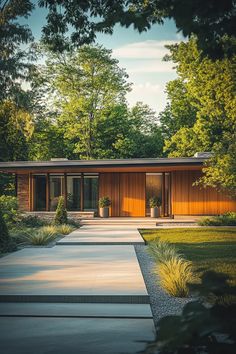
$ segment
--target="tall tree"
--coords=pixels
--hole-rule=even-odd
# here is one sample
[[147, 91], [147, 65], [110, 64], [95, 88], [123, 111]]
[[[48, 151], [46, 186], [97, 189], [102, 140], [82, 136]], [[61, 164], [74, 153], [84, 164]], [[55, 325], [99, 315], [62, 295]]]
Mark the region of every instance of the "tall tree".
[[27, 19], [34, 7], [30, 0], [24, 0], [20, 1], [16, 0], [5, 0], [0, 2], [0, 100], [11, 97], [15, 100], [21, 100], [24, 92], [21, 87], [22, 80], [27, 80], [31, 68], [30, 59], [33, 54], [30, 50], [23, 49], [23, 45], [29, 44], [33, 39], [32, 33], [28, 26], [19, 24], [19, 18], [23, 17]]
[[[107, 0], [99, 1], [89, 0], [81, 1], [73, 0], [69, 1], [63, 0], [40, 0], [39, 5], [48, 9], [47, 22], [43, 29], [43, 39], [55, 50], [61, 50], [69, 46], [68, 33], [70, 33], [72, 42], [78, 45], [89, 43], [95, 40], [97, 31], [112, 34], [114, 26], [118, 23], [122, 26], [127, 27], [131, 25], [140, 32], [148, 30], [155, 23], [163, 23], [165, 18], [173, 18], [176, 24], [177, 30], [182, 32], [184, 36], [189, 36], [194, 33], [198, 38], [198, 45], [205, 55], [209, 55], [214, 58], [222, 57], [226, 54], [230, 57], [236, 51], [235, 30], [236, 15], [235, 6], [235, 0], [229, 0], [220, 1], [212, 0], [197, 0], [193, 1], [185, 0], [127, 0], [111, 1]], [[74, 30], [71, 34], [71, 28]]]
[[235, 159], [236, 147], [235, 143], [236, 139], [236, 86], [235, 82], [236, 72], [236, 55], [230, 59], [225, 58], [221, 60], [213, 61], [207, 58], [201, 58], [201, 53], [197, 50], [196, 41], [193, 37], [189, 42], [169, 47], [171, 52], [170, 59], [174, 61], [177, 65], [177, 72], [180, 78], [185, 84], [185, 89], [187, 93], [189, 102], [196, 111], [196, 120], [192, 127], [182, 126], [166, 143], [166, 150], [170, 156], [192, 156], [195, 151], [211, 151], [214, 155], [208, 162], [208, 166], [204, 170], [205, 174], [201, 181], [205, 186], [207, 185], [229, 191], [231, 195], [236, 195], [236, 164]]
[[101, 140], [99, 124], [104, 124], [104, 120], [107, 121], [111, 113], [117, 112], [117, 118], [122, 125], [124, 118], [122, 118], [116, 106], [120, 106], [125, 103], [125, 95], [129, 88], [129, 84], [126, 83], [127, 75], [124, 71], [118, 67], [117, 60], [112, 58], [111, 51], [99, 46], [83, 46], [77, 51], [59, 55], [51, 54], [42, 73], [44, 78], [43, 83], [55, 104], [58, 124], [64, 132], [64, 138], [69, 142], [73, 142], [74, 147], [73, 152], [77, 154], [81, 158], [89, 159], [98, 157], [101, 147], [99, 143]]

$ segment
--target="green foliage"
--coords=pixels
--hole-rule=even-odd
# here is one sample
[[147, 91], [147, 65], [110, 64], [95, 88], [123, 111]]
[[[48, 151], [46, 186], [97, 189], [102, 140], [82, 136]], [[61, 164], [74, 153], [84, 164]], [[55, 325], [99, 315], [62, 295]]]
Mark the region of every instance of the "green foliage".
[[16, 250], [17, 247], [16, 246], [15, 242], [10, 238], [7, 225], [5, 219], [4, 220], [2, 209], [0, 205], [0, 252], [10, 252]]
[[57, 235], [55, 229], [55, 233], [53, 230], [38, 230], [40, 231], [26, 232], [22, 235], [21, 236], [20, 240], [21, 240], [20, 244], [27, 244], [39, 246], [42, 245], [46, 245], [54, 240], [56, 240], [55, 239]]
[[58, 224], [57, 229], [58, 234], [62, 235], [66, 235], [71, 233], [75, 228], [74, 226], [66, 224], [61, 224], [63, 225], [59, 225]]
[[162, 287], [171, 295], [175, 297], [188, 297], [189, 289], [188, 285], [193, 279], [192, 263], [183, 259], [177, 255], [175, 256], [171, 258], [163, 263], [158, 263], [155, 267], [154, 271], [160, 278], [160, 282]]
[[153, 241], [148, 243], [148, 251], [151, 256], [152, 256], [156, 263], [164, 263], [174, 258], [175, 257], [180, 256], [178, 253], [176, 248], [168, 242], [166, 242], [156, 239], [158, 240]]
[[3, 195], [1, 195], [0, 198], [0, 208], [2, 211], [4, 220], [8, 223], [14, 223], [18, 221], [19, 221], [19, 215], [18, 211], [17, 198], [15, 197]]
[[30, 156], [34, 159], [47, 159], [51, 157], [65, 157], [73, 159], [95, 159], [141, 157], [151, 157], [162, 156], [163, 139], [154, 111], [139, 101], [133, 108], [129, 109], [125, 97], [131, 86], [127, 82], [128, 77], [124, 70], [119, 68], [117, 59], [112, 58], [112, 52], [100, 46], [84, 46], [79, 49], [63, 55], [56, 55], [46, 52], [48, 59], [45, 67], [41, 68], [35, 75], [35, 95], [34, 100], [38, 110], [34, 133], [31, 140]]
[[100, 208], [109, 207], [111, 205], [111, 201], [109, 197], [107, 196], [103, 196], [105, 197], [101, 197], [99, 200], [99, 206]]
[[28, 78], [31, 67], [30, 61], [31, 57], [31, 53], [24, 49], [22, 44], [26, 44], [32, 41], [33, 39], [31, 31], [26, 25], [21, 25], [19, 20], [22, 16], [27, 19], [34, 7], [30, 0], [24, 0], [20, 1], [14, 0], [9, 1], [1, 1], [0, 6], [0, 50], [1, 54], [0, 69], [0, 101], [6, 98], [14, 98], [18, 102], [22, 99], [23, 91], [20, 82], [20, 80]]
[[3, 161], [22, 160], [26, 160], [28, 157], [28, 149], [29, 141], [32, 135], [33, 131], [33, 124], [31, 116], [28, 111], [24, 108], [18, 107], [16, 103], [9, 100], [5, 100], [0, 102], [0, 145], [1, 155], [0, 159]]
[[132, 25], [139, 32], [147, 31], [152, 25], [157, 23], [162, 24], [166, 18], [173, 18], [175, 22], [178, 32], [182, 32], [184, 36], [190, 36], [193, 32], [198, 38], [198, 44], [204, 52], [205, 55], [210, 55], [214, 57], [232, 56], [235, 51], [236, 45], [234, 41], [235, 35], [235, 5], [233, 1], [216, 2], [215, 0], [198, 0], [193, 3], [189, 1], [176, 0], [171, 2], [165, 1], [125, 0], [117, 1], [98, 1], [88, 0], [79, 2], [75, 0], [69, 1], [61, 1], [40, 0], [39, 3], [41, 7], [46, 7], [49, 12], [47, 16], [47, 22], [43, 29], [43, 39], [54, 51], [61, 51], [65, 49], [69, 49], [71, 45], [68, 35], [70, 29], [70, 38], [73, 44], [78, 46], [87, 43], [93, 42], [96, 38], [96, 33], [99, 32], [112, 34], [114, 26], [118, 23], [126, 28]]
[[236, 213], [234, 212], [228, 212], [224, 214], [219, 216], [209, 217], [201, 219], [198, 224], [202, 226], [236, 226]]
[[[206, 186], [214, 187], [227, 192], [232, 196], [236, 196], [236, 164], [235, 160], [236, 140], [236, 121], [235, 110], [236, 100], [235, 91], [236, 57], [234, 56], [230, 59], [225, 58], [221, 60], [212, 61], [208, 58], [201, 58], [201, 53], [197, 50], [196, 39], [191, 38], [189, 42], [168, 47], [171, 53], [169, 57], [177, 66], [177, 72], [185, 93], [183, 96], [178, 96], [177, 102], [174, 95], [170, 95], [171, 105], [180, 109], [180, 117], [184, 117], [181, 112], [186, 102], [192, 109], [193, 113], [190, 120], [187, 125], [179, 120], [179, 115], [172, 114], [171, 119], [173, 124], [177, 122], [178, 131], [165, 141], [165, 152], [167, 152], [169, 157], [187, 156], [191, 156], [198, 151], [210, 151], [214, 154], [207, 162], [203, 171], [205, 175], [196, 183]], [[173, 82], [174, 87], [177, 85]]]
[[[205, 294], [204, 298], [186, 304], [180, 316], [168, 316], [161, 319], [157, 325], [157, 338], [155, 342], [148, 344], [146, 349], [143, 353], [149, 354], [153, 353], [168, 354], [177, 354], [188, 353], [195, 354], [200, 353], [219, 354], [223, 353], [228, 354], [233, 354], [235, 350], [236, 338], [236, 334], [235, 330], [236, 326], [236, 305], [235, 301], [236, 295], [236, 287], [228, 287], [224, 275], [212, 272], [208, 272], [202, 278], [202, 286], [205, 290]], [[222, 302], [222, 297], [226, 295], [234, 301]], [[209, 303], [209, 298], [216, 300]]]
[[149, 243], [148, 244], [148, 251], [153, 258], [155, 262], [154, 272], [160, 277], [160, 283], [163, 288], [171, 295], [177, 297], [187, 297], [189, 290], [188, 284], [193, 280], [193, 275], [192, 266], [191, 262], [187, 261], [180, 255], [175, 247], [168, 242], [162, 241], [158, 239]]
[[162, 202], [161, 198], [154, 196], [149, 199], [149, 204], [150, 208], [160, 207], [162, 203]]
[[59, 199], [56, 211], [55, 220], [54, 218], [54, 223], [57, 225], [63, 224], [67, 224], [67, 211], [65, 207], [64, 198], [63, 196], [60, 196]]
[[35, 215], [26, 215], [28, 216], [23, 216], [20, 222], [22, 224], [27, 227], [32, 227], [32, 228], [44, 226], [48, 224], [48, 222], [47, 222], [41, 218]]

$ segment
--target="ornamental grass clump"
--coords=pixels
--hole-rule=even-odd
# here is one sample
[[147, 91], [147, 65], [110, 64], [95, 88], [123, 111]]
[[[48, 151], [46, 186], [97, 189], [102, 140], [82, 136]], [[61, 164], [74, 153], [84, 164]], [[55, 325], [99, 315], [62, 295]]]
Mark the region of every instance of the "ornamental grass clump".
[[160, 279], [160, 283], [163, 288], [171, 295], [177, 297], [186, 297], [189, 291], [188, 287], [188, 283], [193, 279], [193, 275], [191, 262], [184, 259], [181, 254], [179, 254], [176, 248], [168, 242], [163, 241], [159, 240], [155, 240], [148, 244], [148, 253], [152, 256], [156, 263], [154, 269], [154, 273], [158, 275]]
[[148, 244], [148, 251], [155, 261], [159, 263], [163, 263], [167, 261], [168, 261], [174, 257], [180, 257], [180, 254], [177, 253], [177, 249], [172, 245], [168, 242], [161, 241], [159, 240], [155, 240], [157, 241], [153, 241]]
[[64, 197], [62, 196], [59, 197], [59, 198], [55, 216], [54, 223], [56, 225], [66, 224], [68, 223], [67, 216], [67, 211], [65, 207]]
[[192, 266], [191, 262], [175, 256], [163, 263], [157, 264], [155, 267], [154, 272], [159, 275], [160, 279], [161, 286], [171, 295], [175, 297], [187, 297], [189, 293], [188, 283], [190, 283], [193, 277]]
[[56, 235], [49, 232], [50, 233], [46, 233], [45, 231], [39, 231], [25, 236], [25, 243], [33, 245], [41, 246], [42, 245], [46, 245], [51, 242], [55, 239]]
[[65, 235], [66, 235], [72, 232], [75, 228], [76, 227], [66, 224], [61, 224], [63, 225], [59, 225], [58, 224], [57, 229], [58, 234]]

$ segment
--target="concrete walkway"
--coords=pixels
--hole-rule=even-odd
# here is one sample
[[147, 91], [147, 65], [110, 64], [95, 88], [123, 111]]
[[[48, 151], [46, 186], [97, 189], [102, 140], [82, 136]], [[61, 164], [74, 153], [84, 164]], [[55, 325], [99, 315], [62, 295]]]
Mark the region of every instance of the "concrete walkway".
[[28, 353], [41, 354], [72, 354], [77, 353], [100, 354], [137, 353], [145, 349], [146, 343], [153, 340], [155, 336], [155, 331], [149, 302], [149, 298], [136, 255], [133, 244], [144, 243], [137, 229], [138, 225], [130, 225], [86, 225], [64, 238], [64, 242], [52, 248], [27, 248], [0, 259], [0, 334], [1, 350], [8, 354]]

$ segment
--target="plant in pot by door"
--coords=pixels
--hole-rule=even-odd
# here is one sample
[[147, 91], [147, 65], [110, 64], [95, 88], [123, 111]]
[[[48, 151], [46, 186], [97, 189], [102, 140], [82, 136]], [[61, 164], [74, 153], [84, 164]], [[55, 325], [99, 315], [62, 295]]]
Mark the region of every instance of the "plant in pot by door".
[[99, 199], [99, 206], [100, 210], [99, 211], [100, 217], [104, 218], [108, 218], [109, 216], [109, 208], [111, 204], [111, 199], [110, 201], [109, 197], [105, 196]]
[[153, 218], [157, 218], [159, 213], [158, 214], [158, 209], [161, 205], [161, 198], [154, 196], [149, 199], [149, 204], [151, 211], [151, 217]]

